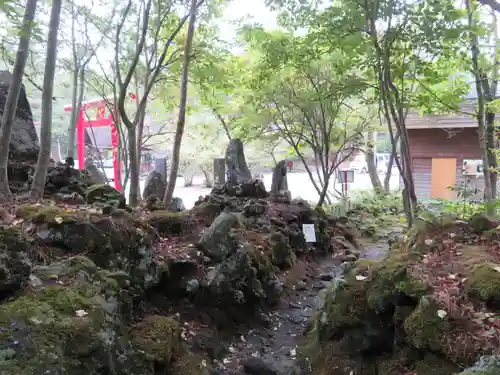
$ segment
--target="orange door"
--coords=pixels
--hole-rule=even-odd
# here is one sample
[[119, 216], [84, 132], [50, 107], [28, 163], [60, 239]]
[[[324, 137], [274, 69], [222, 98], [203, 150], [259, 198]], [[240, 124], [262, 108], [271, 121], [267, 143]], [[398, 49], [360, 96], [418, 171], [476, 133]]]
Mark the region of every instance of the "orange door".
[[457, 158], [432, 158], [431, 191], [431, 199], [455, 199], [456, 195], [455, 191], [449, 189], [449, 187], [455, 187], [456, 183], [457, 165]]

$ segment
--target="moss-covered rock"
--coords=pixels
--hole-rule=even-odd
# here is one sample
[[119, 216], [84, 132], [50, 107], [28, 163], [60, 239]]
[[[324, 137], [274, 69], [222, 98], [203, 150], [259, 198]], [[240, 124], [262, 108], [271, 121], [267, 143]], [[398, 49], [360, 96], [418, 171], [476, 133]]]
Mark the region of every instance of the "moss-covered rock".
[[158, 315], [150, 315], [134, 326], [131, 330], [131, 335], [132, 343], [136, 349], [140, 350], [146, 357], [156, 362], [169, 364], [174, 353], [180, 349], [181, 341], [181, 337], [180, 324], [175, 320], [171, 318]]
[[474, 299], [485, 302], [500, 309], [500, 265], [492, 263], [476, 264], [472, 269], [466, 283], [466, 289], [469, 296]]
[[404, 328], [407, 334], [408, 339], [413, 346], [420, 349], [429, 350], [438, 353], [446, 352], [443, 348], [443, 339], [450, 329], [450, 323], [446, 316], [440, 317], [438, 313], [441, 308], [431, 296], [422, 296], [418, 305], [404, 323]]
[[0, 226], [0, 294], [5, 293], [10, 294], [20, 289], [26, 283], [30, 276], [31, 264], [29, 260], [30, 244], [29, 240], [16, 228], [12, 227]]
[[96, 184], [96, 185], [89, 186], [85, 192], [85, 199], [88, 204], [96, 204], [102, 207], [111, 208], [115, 208], [126, 209], [126, 197], [108, 184]]
[[238, 241], [232, 229], [239, 227], [240, 223], [238, 216], [230, 212], [222, 212], [214, 221], [211, 226], [204, 231], [199, 241], [198, 246], [206, 255], [216, 261], [221, 261], [230, 254], [235, 252], [238, 247]]
[[241, 249], [218, 265], [213, 270], [209, 272], [207, 282], [212, 302], [224, 306], [230, 306], [250, 304], [255, 304], [261, 301], [274, 301], [281, 291], [281, 285], [277, 279], [274, 268], [271, 262], [263, 252], [254, 248], [249, 245], [244, 245]]
[[96, 266], [87, 258], [71, 258], [54, 265], [54, 269], [60, 269], [60, 275], [47, 275], [46, 279], [39, 278], [27, 292], [18, 298], [0, 305], [0, 374], [15, 370], [22, 374], [42, 374], [47, 373], [72, 374], [97, 373], [106, 369], [117, 360], [114, 356], [111, 362], [108, 353], [118, 347], [118, 338], [121, 334], [122, 321], [120, 311], [131, 302], [121, 293], [117, 284], [98, 274]]
[[108, 269], [126, 272], [130, 274], [133, 285], [142, 288], [150, 287], [159, 277], [153, 250], [154, 232], [148, 225], [134, 218], [126, 212], [118, 210], [109, 216], [98, 214], [94, 211], [82, 209], [76, 210], [65, 209], [58, 206], [26, 205], [18, 208], [17, 215], [35, 224], [34, 238], [38, 244], [44, 247], [50, 247], [58, 251], [51, 255], [54, 257], [80, 254], [88, 256], [97, 266]]
[[173, 212], [165, 210], [159, 210], [150, 213], [146, 218], [146, 222], [147, 222], [157, 230], [160, 234], [165, 235], [179, 235], [184, 233], [189, 228], [190, 220], [191, 219], [189, 213], [185, 212]]
[[388, 309], [392, 309], [396, 306], [403, 304], [407, 304], [412, 300], [416, 302], [425, 292], [427, 287], [420, 282], [415, 276], [410, 275], [407, 268], [410, 254], [394, 250], [392, 253], [371, 272], [371, 278], [367, 292], [367, 298], [369, 306], [376, 311], [382, 312]]
[[270, 246], [271, 260], [273, 264], [283, 269], [290, 268], [295, 264], [296, 260], [296, 256], [290, 244], [288, 239], [280, 232], [274, 232], [269, 236], [268, 241]]

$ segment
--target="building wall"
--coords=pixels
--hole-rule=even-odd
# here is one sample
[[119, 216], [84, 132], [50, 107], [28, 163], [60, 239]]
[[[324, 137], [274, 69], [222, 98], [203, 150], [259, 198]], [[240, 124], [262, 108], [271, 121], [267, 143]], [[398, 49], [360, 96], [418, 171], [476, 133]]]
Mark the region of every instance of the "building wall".
[[[482, 159], [482, 153], [479, 144], [477, 129], [470, 128], [456, 129], [458, 132], [452, 135], [444, 130], [435, 129], [409, 129], [408, 131], [410, 150], [412, 156], [413, 172], [415, 182], [416, 192], [419, 199], [426, 200], [431, 199], [430, 194], [431, 194], [432, 158], [457, 158], [456, 168], [457, 185], [460, 185], [464, 179], [462, 172], [463, 162], [464, 159]], [[481, 178], [478, 178], [477, 187], [482, 189], [483, 183]]]

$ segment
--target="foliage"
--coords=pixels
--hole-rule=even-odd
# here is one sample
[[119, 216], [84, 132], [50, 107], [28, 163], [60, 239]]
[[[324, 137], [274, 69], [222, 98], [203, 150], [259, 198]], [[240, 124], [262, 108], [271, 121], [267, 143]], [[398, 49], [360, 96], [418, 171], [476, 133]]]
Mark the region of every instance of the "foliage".
[[393, 226], [405, 223], [402, 216], [403, 210], [402, 197], [400, 192], [395, 192], [391, 194], [379, 195], [372, 191], [366, 192], [367, 191], [359, 193], [351, 198], [344, 197], [337, 203], [327, 207], [326, 210], [336, 218], [346, 218], [367, 236], [382, 236], [385, 234], [384, 229]]

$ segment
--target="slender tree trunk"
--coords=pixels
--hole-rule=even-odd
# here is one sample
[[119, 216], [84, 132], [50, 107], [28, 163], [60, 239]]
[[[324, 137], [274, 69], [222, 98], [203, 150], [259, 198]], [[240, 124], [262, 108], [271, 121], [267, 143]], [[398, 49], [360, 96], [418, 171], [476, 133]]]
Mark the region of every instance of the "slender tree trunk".
[[367, 168], [371, 182], [373, 188], [376, 194], [381, 194], [383, 191], [382, 185], [378, 174], [375, 156], [374, 150], [373, 139], [373, 132], [369, 132], [368, 137], [365, 155], [367, 166]]
[[12, 81], [9, 87], [3, 114], [1, 121], [0, 138], [0, 197], [7, 198], [11, 196], [8, 179], [7, 171], [10, 140], [17, 108], [17, 104], [22, 85], [22, 80], [29, 51], [29, 47], [36, 10], [37, 0], [28, 0], [23, 19], [23, 23], [20, 34], [18, 47], [12, 77]]
[[164, 202], [167, 206], [171, 202], [175, 188], [179, 164], [180, 154], [180, 150], [185, 123], [187, 99], [187, 91], [188, 81], [189, 65], [191, 58], [191, 51], [195, 28], [197, 4], [197, 0], [191, 0], [190, 14], [187, 34], [184, 51], [184, 57], [180, 91], [180, 97], [179, 112], [172, 156], [171, 168], [164, 198]]
[[[391, 152], [390, 157], [388, 162], [386, 174], [384, 180], [384, 189], [388, 194], [390, 191], [390, 180], [392, 176], [392, 171], [395, 160], [397, 153], [394, 149]], [[396, 151], [397, 149], [399, 141], [399, 135], [398, 131], [394, 137], [395, 146]]]
[[62, 0], [53, 0], [52, 3], [47, 46], [46, 59], [43, 86], [41, 128], [41, 132], [40, 151], [34, 176], [31, 188], [31, 196], [35, 199], [41, 199], [43, 196], [48, 166], [50, 162], [51, 150], [52, 126], [52, 105], [53, 89], [57, 55], [58, 35], [60, 20]]
[[[497, 182], [491, 176], [490, 166], [491, 152], [488, 148], [491, 142], [491, 133], [487, 123], [488, 118], [487, 109], [487, 104], [485, 98], [489, 93], [484, 89], [488, 89], [487, 77], [481, 69], [479, 63], [479, 55], [480, 55], [478, 38], [474, 30], [469, 30], [470, 36], [470, 48], [472, 64], [472, 69], [475, 79], [477, 95], [477, 113], [478, 131], [480, 146], [483, 152], [484, 186], [484, 198], [486, 205], [486, 214], [493, 216], [495, 213], [493, 189], [492, 181]], [[473, 28], [476, 24], [473, 6], [471, 5], [472, 0], [466, 0], [466, 6], [468, 14], [468, 24], [469, 28]]]
[[73, 3], [71, 3], [71, 14], [72, 18], [71, 23], [71, 38], [73, 61], [72, 94], [72, 110], [70, 122], [68, 129], [68, 140], [67, 159], [74, 159], [75, 153], [76, 124], [78, 119], [79, 113], [77, 110], [78, 90], [79, 74], [80, 66], [78, 57], [77, 52], [75, 31], [76, 25], [76, 17], [75, 8]]
[[137, 159], [138, 159], [137, 148], [137, 140], [136, 129], [136, 127], [128, 128], [128, 139], [129, 161], [130, 184], [129, 197], [129, 204], [132, 206], [137, 206], [139, 197], [139, 171]]

